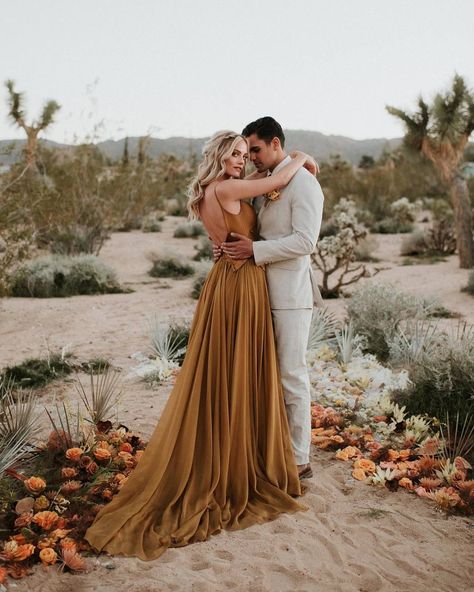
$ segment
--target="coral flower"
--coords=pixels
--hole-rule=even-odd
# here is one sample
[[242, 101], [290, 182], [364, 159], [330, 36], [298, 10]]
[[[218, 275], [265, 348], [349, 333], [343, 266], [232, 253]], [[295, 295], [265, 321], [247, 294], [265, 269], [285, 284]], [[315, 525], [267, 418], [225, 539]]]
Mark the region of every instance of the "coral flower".
[[409, 458], [412, 453], [413, 452], [409, 449], [404, 449], [399, 451], [399, 458], [402, 460], [406, 460]]
[[52, 531], [51, 530], [50, 536], [55, 538], [57, 539], [61, 539], [65, 538], [70, 531], [70, 529], [69, 529], [58, 528]]
[[78, 462], [85, 451], [81, 448], [77, 447], [67, 449], [65, 454], [66, 458], [74, 462]]
[[18, 545], [22, 545], [26, 543], [26, 540], [24, 535], [22, 534], [17, 534], [10, 537], [11, 540], [16, 542]]
[[54, 546], [56, 542], [56, 537], [51, 536], [47, 536], [49, 537], [41, 538], [37, 543], [37, 545], [38, 549], [43, 550], [41, 549], [49, 548]]
[[33, 514], [32, 512], [28, 512], [20, 515], [15, 521], [14, 525], [16, 529], [20, 529], [29, 526], [32, 520]]
[[73, 571], [79, 572], [86, 570], [86, 563], [83, 557], [82, 557], [77, 553], [76, 549], [68, 548], [63, 547], [61, 553], [62, 564], [61, 567], [63, 570], [66, 566]]
[[432, 478], [424, 477], [420, 479], [420, 485], [427, 490], [431, 490], [435, 489], [440, 486], [441, 486], [442, 482], [441, 480], [437, 478]]
[[335, 457], [339, 460], [341, 460], [345, 461], [349, 460], [349, 457], [346, 449], [339, 449], [336, 453]]
[[121, 453], [122, 452], [126, 452], [131, 453], [133, 452], [133, 448], [130, 443], [125, 443], [121, 444], [119, 449]]
[[41, 493], [46, 487], [46, 482], [40, 477], [33, 477], [35, 476], [25, 479], [24, 484], [26, 488], [30, 493], [37, 494]]
[[71, 479], [76, 476], [78, 471], [73, 467], [66, 467], [62, 468], [61, 473], [62, 478], [69, 479]]
[[19, 545], [16, 541], [12, 540], [5, 543], [4, 545], [3, 552], [0, 553], [0, 557], [6, 561], [12, 561], [19, 562], [25, 560], [33, 554], [35, 550], [35, 546], [31, 544], [23, 544]]
[[400, 455], [398, 451], [391, 449], [390, 448], [387, 452], [387, 457], [389, 461], [395, 461], [399, 459], [400, 457]]
[[364, 470], [360, 468], [357, 468], [352, 471], [352, 475], [355, 479], [360, 480], [365, 480], [367, 476]]
[[82, 486], [83, 485], [81, 481], [75, 480], [70, 480], [61, 485], [61, 492], [66, 495], [71, 494], [79, 490]]
[[362, 454], [358, 447], [352, 446], [348, 446], [342, 450], [347, 452], [348, 458], [352, 458], [356, 456], [361, 456]]
[[0, 567], [0, 584], [3, 584], [6, 578], [7, 574], [7, 572], [6, 568], [2, 567]]
[[104, 460], [110, 460], [111, 456], [111, 455], [110, 451], [105, 448], [99, 447], [97, 447], [94, 451], [94, 455], [97, 459], [101, 461]]
[[44, 565], [51, 565], [55, 563], [56, 563], [58, 557], [56, 552], [53, 548], [46, 547], [41, 550], [39, 554], [40, 559]]
[[39, 525], [42, 529], [47, 530], [51, 530], [57, 524], [59, 517], [57, 513], [53, 511], [43, 511], [35, 514], [33, 518], [33, 522]]
[[66, 549], [70, 550], [77, 551], [77, 546], [76, 541], [70, 538], [64, 538], [60, 543], [61, 549]]
[[364, 472], [369, 473], [375, 473], [376, 469], [376, 466], [374, 462], [368, 459], [364, 458], [360, 458], [356, 460], [355, 461], [353, 465], [354, 469], [362, 469]]

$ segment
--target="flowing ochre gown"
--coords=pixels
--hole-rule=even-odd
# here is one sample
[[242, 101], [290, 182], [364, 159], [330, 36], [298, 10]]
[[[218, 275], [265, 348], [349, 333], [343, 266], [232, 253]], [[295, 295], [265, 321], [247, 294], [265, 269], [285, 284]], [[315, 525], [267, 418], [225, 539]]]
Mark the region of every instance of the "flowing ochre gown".
[[[302, 493], [292, 448], [278, 368], [270, 308], [264, 270], [256, 266], [253, 259], [232, 262], [223, 256], [211, 269], [197, 305], [184, 363], [161, 416], [138, 465], [115, 497], [100, 511], [84, 536], [95, 550], [150, 560], [157, 558], [168, 548], [205, 540], [222, 529], [237, 530], [274, 519], [281, 513], [307, 509], [294, 499]], [[228, 232], [236, 232], [256, 238], [256, 216], [252, 206], [242, 201], [239, 215], [221, 211]]]

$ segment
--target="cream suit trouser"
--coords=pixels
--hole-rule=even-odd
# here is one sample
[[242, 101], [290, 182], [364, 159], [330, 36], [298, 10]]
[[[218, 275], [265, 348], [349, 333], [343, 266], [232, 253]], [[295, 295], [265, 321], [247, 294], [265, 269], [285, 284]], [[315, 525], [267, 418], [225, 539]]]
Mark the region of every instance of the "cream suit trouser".
[[311, 438], [311, 407], [310, 384], [306, 363], [306, 353], [312, 314], [312, 309], [273, 309], [272, 312], [275, 336], [285, 402], [291, 435], [292, 444], [297, 465], [308, 464]]

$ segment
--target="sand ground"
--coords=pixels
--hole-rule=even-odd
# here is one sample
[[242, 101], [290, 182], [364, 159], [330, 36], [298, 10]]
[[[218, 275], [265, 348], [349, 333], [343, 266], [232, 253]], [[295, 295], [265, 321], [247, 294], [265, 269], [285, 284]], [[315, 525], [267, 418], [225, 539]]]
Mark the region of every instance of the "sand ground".
[[[206, 591], [233, 590], [237, 591], [354, 592], [395, 591], [466, 592], [474, 590], [473, 561], [473, 521], [459, 516], [449, 517], [436, 511], [432, 505], [403, 491], [392, 493], [353, 480], [347, 464], [334, 460], [331, 454], [315, 450], [312, 456], [314, 474], [304, 499], [309, 511], [290, 516], [285, 515], [270, 523], [231, 533], [223, 532], [206, 542], [168, 551], [153, 563], [134, 559], [102, 556], [90, 559], [90, 572], [83, 575], [58, 575], [54, 569], [36, 568], [33, 576], [10, 586], [13, 591], [66, 592], [73, 587], [78, 592], [124, 590], [131, 592]], [[121, 421], [148, 436], [152, 431], [170, 392], [170, 385], [153, 388], [124, 377], [137, 362], [130, 357], [136, 351], [145, 352], [148, 346], [148, 329], [151, 318], [191, 320], [196, 301], [190, 298], [192, 279], [178, 280], [153, 279], [146, 274], [150, 266], [147, 253], [166, 247], [192, 257], [197, 240], [173, 239], [173, 230], [181, 220], [169, 217], [163, 224], [163, 232], [154, 235], [137, 232], [113, 234], [100, 255], [117, 269], [121, 282], [135, 291], [128, 294], [74, 297], [66, 299], [11, 298], [0, 301], [0, 366], [16, 363], [66, 346], [83, 361], [98, 356], [109, 358], [123, 372], [125, 388], [118, 413]], [[375, 279], [394, 282], [408, 292], [438, 297], [442, 304], [468, 322], [474, 323], [474, 297], [459, 291], [467, 282], [468, 271], [459, 269], [455, 256], [434, 265], [402, 266], [399, 251], [402, 236], [380, 236], [376, 256], [382, 260], [374, 265], [384, 268]], [[72, 380], [52, 384], [38, 393], [38, 402], [51, 408], [54, 400], [77, 400]], [[345, 300], [333, 300], [327, 305], [340, 316], [344, 315]]]

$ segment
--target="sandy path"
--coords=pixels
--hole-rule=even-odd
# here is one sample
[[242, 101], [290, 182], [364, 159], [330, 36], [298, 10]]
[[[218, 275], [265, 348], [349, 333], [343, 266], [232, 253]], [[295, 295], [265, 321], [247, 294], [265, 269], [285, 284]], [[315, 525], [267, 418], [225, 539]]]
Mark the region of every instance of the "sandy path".
[[[310, 510], [293, 516], [282, 516], [273, 522], [238, 532], [224, 532], [206, 542], [166, 552], [162, 558], [153, 562], [103, 556], [90, 560], [91, 572], [84, 575], [58, 575], [54, 569], [36, 568], [33, 576], [10, 586], [12, 590], [43, 592], [69, 592], [73, 586], [78, 592], [127, 590], [131, 592], [184, 591], [203, 592], [227, 590], [243, 591], [346, 592], [400, 591], [467, 592], [474, 589], [472, 571], [473, 521], [460, 517], [448, 517], [435, 511], [432, 505], [403, 491], [392, 493], [353, 481], [348, 464], [334, 460], [330, 453], [315, 451], [313, 457], [314, 476], [304, 499]], [[164, 232], [157, 234], [130, 233], [114, 235], [103, 249], [102, 257], [117, 269], [122, 282], [137, 291], [130, 294], [48, 300], [30, 299], [6, 299], [0, 302], [0, 365], [19, 362], [29, 356], [37, 356], [45, 352], [45, 339], [52, 350], [70, 343], [80, 358], [107, 356], [126, 373], [135, 362], [128, 356], [138, 350], [145, 351], [148, 343], [147, 322], [154, 314], [177, 319], [190, 319], [196, 303], [189, 297], [192, 280], [155, 280], [146, 275], [150, 264], [144, 255], [164, 244], [191, 257], [196, 241], [189, 239], [172, 239], [172, 232], [179, 220], [170, 218], [164, 223]], [[466, 282], [467, 272], [458, 269], [456, 259], [434, 265], [400, 267], [399, 248], [401, 236], [380, 237], [379, 255], [385, 259], [379, 265], [390, 268], [377, 276], [387, 279], [414, 293], [438, 296], [444, 305], [474, 323], [474, 298], [458, 291]], [[127, 383], [119, 414], [120, 420], [147, 436], [151, 434], [171, 388], [167, 385], [153, 389], [133, 381]], [[70, 381], [52, 384], [38, 393], [38, 400], [50, 407], [54, 398], [73, 400], [77, 399]], [[329, 307], [343, 315], [344, 301], [329, 301]]]

